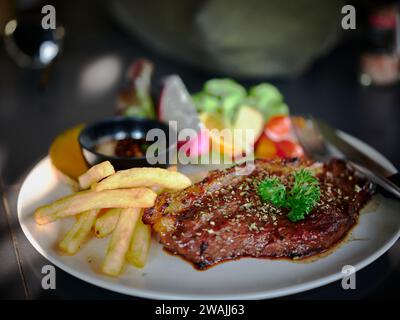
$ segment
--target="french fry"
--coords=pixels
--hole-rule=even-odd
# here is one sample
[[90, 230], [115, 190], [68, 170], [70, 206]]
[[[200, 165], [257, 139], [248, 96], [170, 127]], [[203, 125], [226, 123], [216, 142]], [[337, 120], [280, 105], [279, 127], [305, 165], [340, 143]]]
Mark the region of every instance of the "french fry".
[[128, 208], [121, 211], [118, 222], [113, 232], [102, 267], [102, 271], [103, 273], [111, 276], [115, 276], [119, 275], [123, 267], [127, 251], [128, 251], [132, 234], [138, 219], [140, 218], [141, 208]]
[[171, 165], [173, 166], [169, 166], [167, 169], [168, 171], [177, 172], [178, 169], [176, 165]]
[[99, 211], [98, 209], [94, 209], [80, 214], [78, 219], [59, 244], [59, 248], [66, 253], [72, 255], [78, 252], [78, 250], [89, 234]]
[[81, 189], [85, 189], [89, 188], [92, 184], [96, 183], [105, 178], [115, 173], [114, 167], [112, 165], [109, 161], [104, 161], [104, 162], [97, 164], [92, 167], [78, 178], [80, 187]]
[[112, 233], [116, 226], [120, 215], [120, 213], [123, 209], [118, 208], [114, 208], [107, 211], [105, 214], [100, 217], [96, 219], [94, 227], [96, 237], [101, 238], [103, 238], [107, 236]]
[[159, 168], [133, 168], [131, 169], [119, 171], [92, 186], [92, 190], [99, 191], [113, 189], [143, 187], [160, 187], [168, 189], [177, 190], [183, 189], [191, 185], [190, 179], [181, 173]]
[[148, 188], [135, 188], [133, 189], [111, 190], [105, 190], [100, 192], [86, 191], [82, 191], [77, 193], [60, 199], [51, 204], [43, 206], [37, 209], [34, 214], [35, 221], [39, 224], [44, 224], [52, 222], [58, 219], [66, 217], [90, 210], [105, 208], [126, 208], [139, 207], [143, 208], [153, 206], [157, 195], [155, 192]]
[[[165, 188], [161, 186], [154, 185], [150, 187], [154, 192], [158, 195], [166, 191], [166, 189]], [[175, 165], [173, 166], [171, 166], [166, 169], [169, 171], [177, 172], [177, 166]]]
[[150, 247], [151, 239], [151, 227], [143, 223], [141, 219], [139, 219], [134, 230], [132, 237], [130, 246], [126, 257], [128, 262], [134, 266], [138, 268], [142, 268], [145, 266], [147, 259]]

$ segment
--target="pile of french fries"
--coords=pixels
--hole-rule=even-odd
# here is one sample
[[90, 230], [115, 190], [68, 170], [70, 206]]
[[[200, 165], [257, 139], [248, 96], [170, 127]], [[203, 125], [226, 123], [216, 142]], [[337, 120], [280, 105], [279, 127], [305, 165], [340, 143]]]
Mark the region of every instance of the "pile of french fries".
[[34, 217], [37, 224], [46, 224], [66, 217], [77, 216], [76, 222], [59, 243], [59, 248], [64, 252], [70, 255], [75, 255], [94, 230], [95, 237], [102, 238], [111, 235], [109, 243], [101, 269], [104, 274], [117, 277], [122, 271], [126, 261], [136, 267], [141, 268], [145, 265], [150, 247], [151, 233], [151, 228], [142, 222], [143, 208], [152, 207], [158, 194], [166, 190], [179, 190], [188, 187], [191, 183], [190, 179], [184, 175], [176, 171], [176, 167], [167, 169], [155, 168], [134, 168], [116, 172], [110, 162], [107, 161], [94, 166], [79, 178], [80, 191], [49, 204], [36, 209]]

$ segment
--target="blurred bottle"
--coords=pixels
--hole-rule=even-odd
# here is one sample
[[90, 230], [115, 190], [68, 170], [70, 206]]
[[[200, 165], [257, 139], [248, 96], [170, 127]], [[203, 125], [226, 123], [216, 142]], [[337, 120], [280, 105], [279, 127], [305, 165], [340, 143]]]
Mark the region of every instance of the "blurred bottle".
[[367, 19], [367, 27], [365, 35], [365, 47], [360, 62], [361, 66], [360, 79], [361, 84], [366, 86], [373, 85], [390, 85], [398, 82], [399, 78], [400, 64], [399, 45], [399, 36], [400, 32], [399, 27], [399, 4], [395, 1], [372, 1], [369, 7], [369, 11]]

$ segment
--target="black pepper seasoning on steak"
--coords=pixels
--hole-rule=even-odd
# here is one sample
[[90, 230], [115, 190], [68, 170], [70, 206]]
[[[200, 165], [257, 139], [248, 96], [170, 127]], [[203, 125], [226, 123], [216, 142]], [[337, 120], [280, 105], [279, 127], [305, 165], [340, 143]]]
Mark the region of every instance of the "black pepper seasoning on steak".
[[[153, 226], [165, 248], [172, 253], [180, 255], [201, 269], [223, 261], [242, 257], [303, 258], [326, 251], [343, 238], [357, 221], [360, 210], [370, 198], [373, 192], [372, 184], [356, 175], [353, 169], [340, 160], [333, 160], [325, 165], [308, 161], [274, 161], [256, 160], [255, 169], [250, 175], [244, 176], [235, 175], [235, 167], [221, 171], [212, 171], [204, 180], [178, 192], [161, 194], [157, 199], [154, 207], [145, 210], [143, 221]], [[288, 185], [292, 183], [291, 179], [293, 171], [304, 167], [313, 170], [320, 183], [321, 196], [318, 204], [304, 220], [297, 222], [290, 222], [287, 217], [288, 210], [262, 202], [256, 192], [258, 183], [267, 177], [278, 176]]]

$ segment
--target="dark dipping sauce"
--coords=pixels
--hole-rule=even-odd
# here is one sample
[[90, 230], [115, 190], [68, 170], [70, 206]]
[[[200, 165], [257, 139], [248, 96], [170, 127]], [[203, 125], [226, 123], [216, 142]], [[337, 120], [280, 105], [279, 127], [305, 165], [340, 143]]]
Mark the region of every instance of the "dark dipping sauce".
[[99, 142], [96, 148], [96, 152], [109, 156], [114, 156], [128, 158], [136, 158], [145, 157], [148, 146], [149, 148], [150, 143], [143, 138], [135, 139], [130, 137], [122, 139], [119, 140], [110, 138]]

